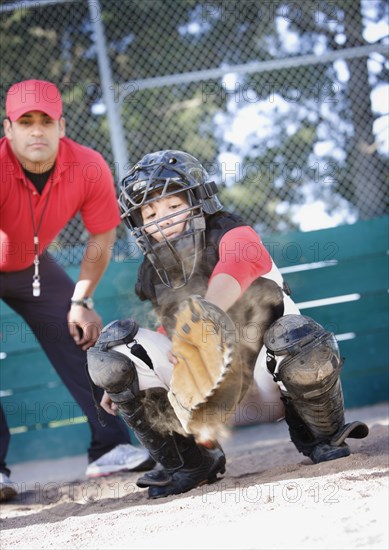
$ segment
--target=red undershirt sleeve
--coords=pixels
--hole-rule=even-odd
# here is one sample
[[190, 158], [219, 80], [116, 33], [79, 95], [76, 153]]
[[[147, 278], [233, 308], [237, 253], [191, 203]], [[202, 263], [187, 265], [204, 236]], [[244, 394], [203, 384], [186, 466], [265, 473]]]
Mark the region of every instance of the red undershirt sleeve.
[[167, 336], [167, 333], [165, 329], [161, 324], [156, 330], [156, 332], [157, 332], [161, 334], [165, 334], [163, 335]]
[[255, 279], [268, 273], [272, 267], [272, 261], [258, 234], [250, 226], [242, 226], [228, 231], [221, 239], [219, 245], [219, 260], [215, 267], [209, 280], [221, 273], [230, 275], [239, 283], [243, 292], [248, 288]]

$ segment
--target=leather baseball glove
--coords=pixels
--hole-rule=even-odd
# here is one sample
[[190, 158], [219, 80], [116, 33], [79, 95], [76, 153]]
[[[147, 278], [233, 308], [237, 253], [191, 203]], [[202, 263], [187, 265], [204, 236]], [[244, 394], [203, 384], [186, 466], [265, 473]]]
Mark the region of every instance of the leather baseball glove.
[[176, 324], [172, 339], [172, 351], [178, 361], [174, 366], [168, 397], [185, 431], [194, 435], [199, 442], [217, 440], [224, 430], [227, 418], [235, 412], [236, 405], [241, 393], [242, 383], [242, 370], [237, 352], [238, 337], [235, 326], [227, 314], [215, 305], [198, 296], [191, 296], [181, 306], [176, 316]]

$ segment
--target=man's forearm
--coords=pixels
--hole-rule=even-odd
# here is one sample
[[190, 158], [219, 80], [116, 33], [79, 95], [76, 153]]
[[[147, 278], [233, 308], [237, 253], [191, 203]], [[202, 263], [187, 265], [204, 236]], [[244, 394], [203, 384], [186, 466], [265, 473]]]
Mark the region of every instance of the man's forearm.
[[112, 251], [116, 236], [116, 229], [100, 234], [90, 236], [80, 267], [80, 274], [73, 295], [73, 299], [81, 299], [87, 296], [92, 296], [97, 286], [109, 263], [112, 255]]

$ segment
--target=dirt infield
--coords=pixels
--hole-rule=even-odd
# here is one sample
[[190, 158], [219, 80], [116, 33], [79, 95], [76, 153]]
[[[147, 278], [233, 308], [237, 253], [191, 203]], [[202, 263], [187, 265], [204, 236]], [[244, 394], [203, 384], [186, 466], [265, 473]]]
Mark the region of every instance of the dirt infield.
[[0, 546], [2, 550], [25, 549], [227, 549], [387, 549], [389, 545], [388, 524], [388, 445], [388, 404], [346, 411], [346, 420], [362, 419], [369, 425], [370, 433], [365, 440], [348, 440], [353, 453], [350, 457], [316, 465], [298, 453], [289, 439], [285, 423], [259, 425], [235, 429], [224, 443], [228, 461], [226, 474], [216, 484], [200, 487], [186, 494], [155, 501], [147, 499], [146, 491], [136, 487], [137, 473], [128, 473], [95, 480], [65, 478], [58, 472], [58, 481], [46, 480], [42, 470], [37, 481], [24, 484], [25, 490], [16, 499], [1, 506], [1, 524]]

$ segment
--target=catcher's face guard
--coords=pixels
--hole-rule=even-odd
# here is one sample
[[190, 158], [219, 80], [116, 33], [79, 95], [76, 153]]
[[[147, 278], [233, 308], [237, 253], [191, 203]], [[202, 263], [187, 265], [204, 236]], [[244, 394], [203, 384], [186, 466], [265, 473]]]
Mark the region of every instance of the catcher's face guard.
[[[222, 206], [216, 196], [217, 190], [216, 184], [208, 179], [208, 175], [198, 160], [185, 152], [168, 150], [149, 154], [136, 164], [122, 182], [118, 203], [121, 211], [121, 217], [129, 228], [143, 254], [150, 260], [164, 285], [170, 288], [179, 288], [185, 285], [194, 273], [204, 245], [205, 220], [203, 215], [217, 212]], [[142, 213], [147, 212], [147, 208], [155, 210], [156, 201], [170, 200], [177, 196], [182, 204], [177, 218], [177, 211], [145, 223]], [[185, 220], [185, 229], [182, 233], [183, 217]]]
[[165, 240], [172, 240], [183, 233], [186, 227], [187, 219], [190, 215], [192, 210], [187, 201], [185, 192], [178, 194], [174, 194], [167, 197], [160, 197], [156, 200], [149, 203], [141, 207], [141, 212], [144, 224], [144, 229], [148, 235], [150, 235], [158, 242]]

